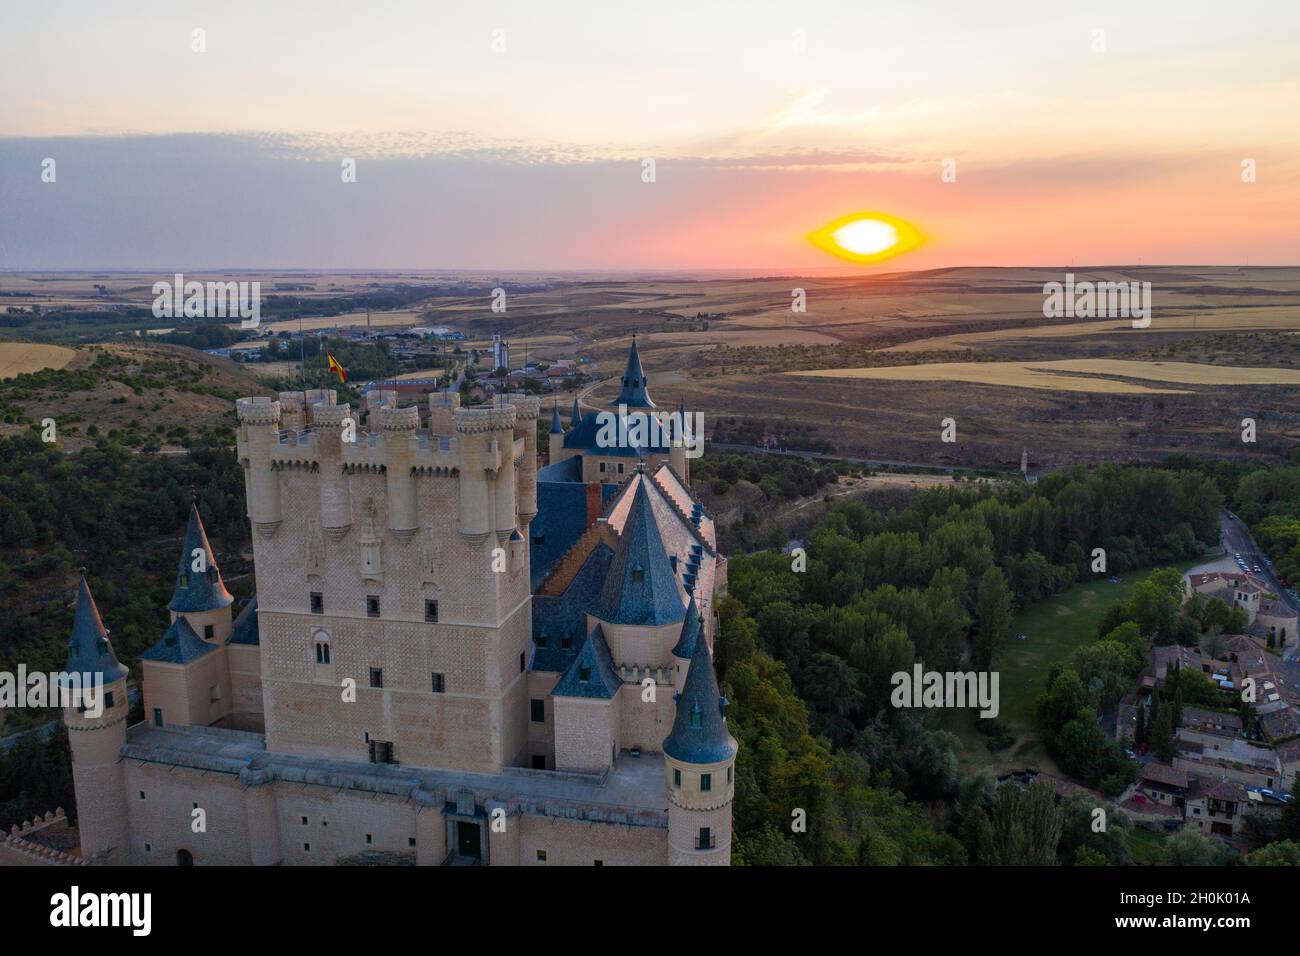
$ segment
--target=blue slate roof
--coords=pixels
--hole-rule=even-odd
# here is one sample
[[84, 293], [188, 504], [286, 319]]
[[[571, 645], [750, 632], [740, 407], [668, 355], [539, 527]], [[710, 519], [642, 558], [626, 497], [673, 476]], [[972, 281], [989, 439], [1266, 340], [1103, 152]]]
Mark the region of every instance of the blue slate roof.
[[656, 626], [684, 621], [685, 610], [646, 488], [647, 477], [643, 474], [636, 477], [637, 487], [598, 603], [590, 612], [603, 621], [613, 624]]
[[553, 403], [553, 410], [550, 431], [551, 434], [562, 434], [563, 430], [558, 409], [558, 404]]
[[217, 645], [202, 640], [195, 632], [185, 617], [178, 617], [167, 630], [162, 639], [147, 651], [140, 655], [140, 660], [144, 660], [180, 664], [185, 664], [197, 659], [217, 649]]
[[684, 763], [697, 764], [713, 764], [732, 758], [737, 750], [737, 743], [726, 726], [725, 711], [727, 701], [720, 694], [707, 641], [701, 638], [696, 641], [686, 679], [681, 692], [675, 696], [677, 707], [672, 730], [663, 745], [664, 753]]
[[[567, 434], [563, 443], [563, 448], [582, 450], [594, 450], [596, 454], [605, 457], [639, 457], [649, 453], [668, 454], [671, 448], [666, 444], [654, 444], [647, 442], [646, 447], [634, 447], [630, 445], [600, 445], [598, 441], [601, 429], [600, 412], [591, 412], [586, 415], [577, 426]], [[624, 427], [625, 435], [631, 438], [632, 419], [645, 416], [644, 412], [629, 411], [627, 418], [628, 422]], [[647, 438], [653, 434], [650, 423], [646, 422], [636, 428]], [[668, 427], [660, 428], [661, 433], [667, 432]], [[616, 412], [608, 412], [604, 414], [616, 415]]]
[[[168, 608], [179, 613], [212, 611], [229, 605], [234, 601], [222, 581], [196, 505], [192, 504], [185, 540], [178, 565], [177, 584]], [[192, 571], [195, 549], [202, 549], [205, 556], [205, 572]]]
[[570, 427], [573, 428], [577, 426], [581, 420], [582, 417], [580, 412], [579, 399], [575, 393], [571, 414]]
[[693, 656], [696, 645], [702, 631], [702, 620], [699, 613], [695, 597], [692, 592], [687, 608], [680, 636], [671, 653], [676, 658], [689, 661]]
[[[539, 481], [537, 487], [538, 513], [529, 526], [531, 559], [530, 578], [531, 589], [535, 590], [558, 562], [576, 542], [587, 526], [587, 486], [581, 482]], [[602, 486], [602, 504], [618, 492], [617, 485]], [[579, 459], [570, 459], [574, 464], [580, 470]]]
[[621, 685], [621, 680], [615, 670], [601, 627], [597, 624], [588, 635], [568, 669], [553, 688], [552, 693], [555, 697], [577, 697], [599, 699], [613, 699]]
[[627, 364], [621, 382], [621, 389], [615, 404], [621, 404], [631, 408], [656, 408], [646, 389], [647, 381], [640, 358], [635, 336], [634, 334], [628, 355]]
[[246, 605], [236, 619], [228, 643], [255, 646], [260, 645], [260, 637], [258, 625], [257, 600], [254, 596]]
[[116, 657], [102, 620], [86, 580], [82, 577], [80, 584], [72, 632], [68, 644], [68, 652], [65, 670], [71, 672], [101, 676], [105, 685], [124, 678], [129, 672], [127, 667], [121, 664]]
[[554, 463], [549, 464], [538, 471], [537, 479], [539, 483], [548, 482], [582, 482], [581, 456], [571, 456]]
[[531, 669], [539, 671], [562, 672], [567, 670], [582, 644], [582, 638], [586, 630], [586, 610], [596, 601], [613, 555], [612, 550], [602, 542], [595, 547], [562, 596], [534, 595], [532, 602], [532, 619], [534, 650]]

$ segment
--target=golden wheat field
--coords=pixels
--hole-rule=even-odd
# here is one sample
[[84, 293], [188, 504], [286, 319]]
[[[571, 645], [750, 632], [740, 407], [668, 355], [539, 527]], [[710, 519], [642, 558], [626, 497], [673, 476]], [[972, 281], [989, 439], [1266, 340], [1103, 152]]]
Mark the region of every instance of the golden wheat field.
[[34, 372], [47, 368], [60, 369], [66, 366], [76, 355], [75, 350], [58, 346], [17, 342], [0, 342], [0, 379], [11, 378], [21, 374]]
[[920, 382], [957, 382], [1025, 388], [1111, 394], [1183, 394], [1186, 390], [1148, 386], [1128, 379], [1178, 384], [1213, 385], [1300, 385], [1300, 370], [1211, 366], [1191, 363], [1130, 361], [1109, 359], [1078, 359], [1057, 361], [958, 363], [933, 363], [909, 366], [845, 369], [829, 369], [806, 372], [788, 372], [783, 374], [818, 377]]

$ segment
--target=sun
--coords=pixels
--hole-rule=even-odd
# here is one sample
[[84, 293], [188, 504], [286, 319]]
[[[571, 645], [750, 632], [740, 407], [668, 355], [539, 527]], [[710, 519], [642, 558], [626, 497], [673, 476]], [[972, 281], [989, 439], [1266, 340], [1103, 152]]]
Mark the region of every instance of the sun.
[[841, 217], [808, 235], [808, 240], [820, 248], [846, 260], [865, 264], [886, 260], [918, 247], [926, 240], [916, 226], [902, 219], [880, 212], [860, 212]]

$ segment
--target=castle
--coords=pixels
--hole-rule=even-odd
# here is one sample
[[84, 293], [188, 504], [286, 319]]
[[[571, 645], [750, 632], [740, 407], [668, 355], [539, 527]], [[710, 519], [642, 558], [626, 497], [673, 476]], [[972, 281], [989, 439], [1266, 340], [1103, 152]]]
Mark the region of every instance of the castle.
[[[83, 860], [121, 864], [330, 864], [353, 861], [431, 864], [729, 864], [736, 751], [713, 667], [714, 597], [725, 589], [726, 561], [717, 551], [714, 524], [690, 492], [684, 439], [642, 450], [598, 447], [576, 400], [567, 432], [552, 408], [548, 466], [538, 470], [538, 398], [510, 393], [491, 406], [461, 408], [455, 392], [430, 394], [426, 407], [398, 407], [396, 394], [373, 390], [357, 414], [327, 389], [239, 399], [238, 457], [244, 471], [256, 573], [256, 596], [237, 616], [196, 507], [191, 510], [166, 633], [142, 658], [144, 721], [128, 727], [127, 669], [119, 663], [89, 589], [82, 581], [67, 669], [102, 674], [108, 696], [101, 716], [67, 709]], [[617, 401], [640, 415], [654, 409], [634, 341]]]

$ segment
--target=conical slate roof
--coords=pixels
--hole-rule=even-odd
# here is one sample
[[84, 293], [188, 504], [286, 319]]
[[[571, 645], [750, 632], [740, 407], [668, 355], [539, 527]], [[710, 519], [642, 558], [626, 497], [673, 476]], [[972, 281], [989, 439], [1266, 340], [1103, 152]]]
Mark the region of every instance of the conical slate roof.
[[[192, 504], [186, 535], [179, 562], [176, 588], [168, 608], [174, 612], [187, 613], [216, 610], [230, 605], [234, 600], [224, 586], [202, 523], [196, 504]], [[201, 549], [205, 557], [203, 572], [193, 570], [196, 549]]]
[[199, 637], [192, 627], [184, 617], [178, 617], [167, 630], [160, 641], [139, 657], [143, 660], [185, 664], [217, 649], [217, 645], [208, 642]]
[[623, 405], [629, 408], [656, 408], [655, 404], [648, 395], [646, 378], [634, 335], [629, 351], [626, 368], [621, 381], [621, 390], [616, 400], [615, 405]]
[[568, 668], [551, 691], [554, 697], [580, 697], [610, 700], [615, 697], [622, 683], [616, 671], [600, 626], [596, 625], [591, 631]]
[[92, 675], [100, 674], [105, 685], [124, 678], [128, 673], [128, 668], [120, 663], [116, 657], [85, 577], [81, 580], [72, 633], [68, 645], [66, 671]]
[[680, 622], [684, 619], [685, 609], [646, 490], [646, 475], [635, 476], [637, 487], [599, 598], [590, 612], [602, 621], [612, 624], [655, 626]]
[[558, 409], [558, 404], [553, 404], [553, 411], [550, 430], [550, 434], [563, 434], [563, 429]]
[[725, 713], [726, 699], [720, 695], [708, 642], [701, 637], [696, 642], [683, 688], [676, 698], [677, 709], [672, 731], [663, 744], [664, 753], [680, 762], [700, 765], [717, 763], [730, 759], [737, 752], [737, 743], [726, 726]]
[[697, 642], [702, 631], [702, 622], [693, 593], [687, 607], [680, 636], [671, 653], [676, 658], [689, 661], [693, 655]]
[[581, 416], [579, 402], [577, 395], [575, 395], [573, 401], [570, 426], [571, 428], [575, 428], [581, 423]]

